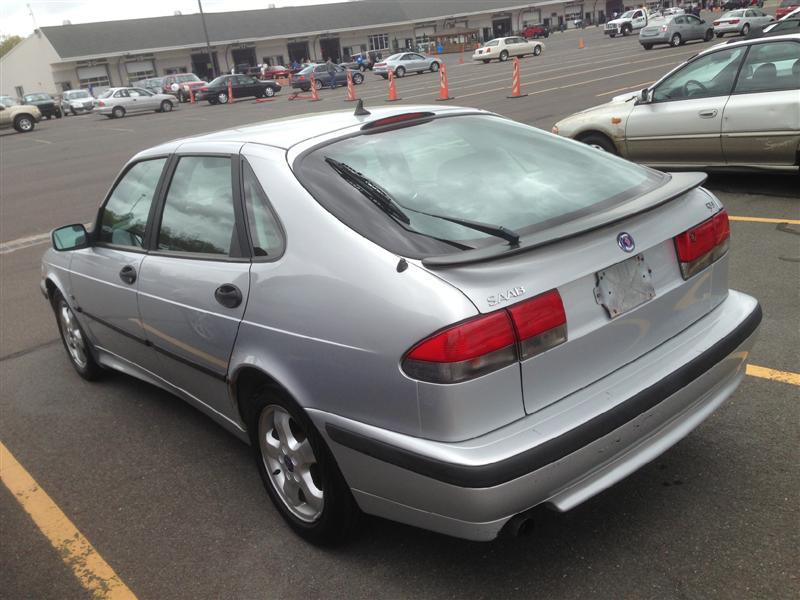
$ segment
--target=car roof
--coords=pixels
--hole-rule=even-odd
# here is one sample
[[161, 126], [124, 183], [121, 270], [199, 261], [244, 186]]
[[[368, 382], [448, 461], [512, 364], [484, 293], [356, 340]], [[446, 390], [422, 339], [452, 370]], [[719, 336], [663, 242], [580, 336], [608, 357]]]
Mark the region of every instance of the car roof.
[[800, 33], [790, 33], [786, 34], [766, 37], [736, 39], [715, 45], [708, 49], [698, 54], [698, 56], [701, 56], [724, 47], [727, 48], [743, 45], [748, 45], [760, 43], [774, 43], [774, 42], [788, 39], [800, 41]]
[[236, 128], [185, 138], [177, 139], [144, 151], [136, 155], [136, 159], [175, 152], [184, 144], [189, 142], [193, 144], [206, 142], [210, 144], [232, 142], [244, 144], [253, 143], [287, 149], [299, 143], [315, 138], [338, 132], [356, 131], [361, 125], [385, 118], [410, 113], [424, 112], [439, 115], [472, 114], [493, 114], [487, 111], [465, 107], [445, 107], [425, 105], [407, 105], [395, 107], [367, 107], [371, 114], [366, 117], [354, 115], [353, 110], [341, 110], [275, 119], [243, 127]]

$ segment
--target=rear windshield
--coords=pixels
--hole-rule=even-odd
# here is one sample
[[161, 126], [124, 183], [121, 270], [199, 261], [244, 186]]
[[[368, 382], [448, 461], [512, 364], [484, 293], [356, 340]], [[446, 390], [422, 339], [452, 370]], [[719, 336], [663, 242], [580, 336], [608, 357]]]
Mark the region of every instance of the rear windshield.
[[[598, 150], [501, 117], [485, 115], [464, 115], [434, 119], [420, 124], [343, 139], [315, 149], [301, 157], [294, 166], [298, 178], [322, 205], [359, 232], [394, 252], [417, 258], [477, 247], [503, 242], [498, 238], [437, 217], [443, 216], [501, 226], [523, 235], [539, 231], [623, 202], [659, 185], [663, 175]], [[347, 165], [386, 190], [411, 221], [405, 225], [385, 213], [334, 170], [326, 158]]]
[[800, 1], [798, 0], [782, 0], [780, 7], [787, 7], [796, 6], [800, 5]]
[[77, 91], [65, 92], [64, 97], [71, 99], [88, 98], [90, 97], [88, 92], [83, 90], [79, 90]]

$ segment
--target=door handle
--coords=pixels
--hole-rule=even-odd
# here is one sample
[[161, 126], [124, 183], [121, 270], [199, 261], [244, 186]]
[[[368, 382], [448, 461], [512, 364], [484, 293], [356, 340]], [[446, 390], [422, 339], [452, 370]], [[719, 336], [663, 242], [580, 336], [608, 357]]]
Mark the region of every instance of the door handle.
[[717, 109], [711, 109], [707, 110], [703, 110], [698, 113], [701, 118], [712, 118], [716, 116], [718, 112]]
[[130, 265], [126, 265], [120, 270], [119, 275], [120, 279], [127, 284], [133, 284], [136, 280], [137, 276], [136, 269]]
[[243, 299], [242, 293], [238, 287], [232, 284], [224, 284], [215, 289], [214, 296], [218, 303], [227, 308], [235, 308], [239, 306]]

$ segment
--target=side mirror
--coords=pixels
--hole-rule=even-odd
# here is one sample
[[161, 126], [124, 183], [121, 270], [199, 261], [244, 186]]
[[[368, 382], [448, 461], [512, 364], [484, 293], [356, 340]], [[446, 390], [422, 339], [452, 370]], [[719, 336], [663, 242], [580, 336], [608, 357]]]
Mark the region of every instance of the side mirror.
[[56, 229], [51, 232], [51, 237], [52, 247], [57, 251], [67, 251], [81, 249], [89, 246], [89, 236], [83, 224], [74, 224], [61, 227]]
[[636, 99], [636, 104], [647, 104], [651, 102], [651, 90], [647, 88], [644, 88]]

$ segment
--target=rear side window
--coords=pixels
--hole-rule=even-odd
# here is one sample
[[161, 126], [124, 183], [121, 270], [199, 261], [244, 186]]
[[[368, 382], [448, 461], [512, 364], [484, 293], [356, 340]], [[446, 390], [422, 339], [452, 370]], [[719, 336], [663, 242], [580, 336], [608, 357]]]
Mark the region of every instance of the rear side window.
[[101, 212], [97, 242], [142, 249], [150, 210], [166, 160], [162, 158], [139, 162], [132, 166], [117, 183]]
[[784, 90], [800, 89], [800, 43], [789, 41], [753, 44], [744, 63], [735, 87], [735, 93], [753, 93]]
[[231, 160], [226, 157], [198, 156], [187, 156], [180, 159], [173, 175], [165, 201], [158, 239], [158, 249], [164, 251], [195, 253], [228, 256], [236, 234], [233, 202]]
[[249, 230], [252, 243], [252, 254], [256, 257], [266, 257], [275, 258], [281, 255], [283, 251], [284, 243], [281, 229], [269, 203], [268, 199], [250, 165], [244, 161], [243, 166], [243, 190]]

